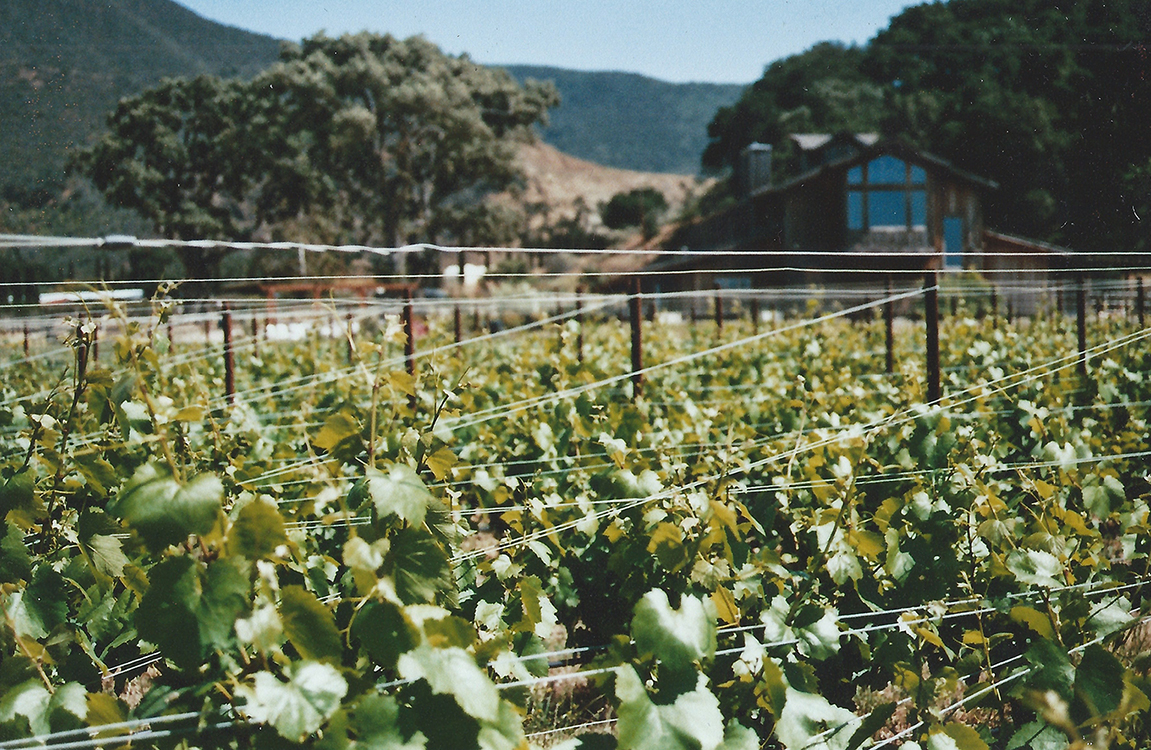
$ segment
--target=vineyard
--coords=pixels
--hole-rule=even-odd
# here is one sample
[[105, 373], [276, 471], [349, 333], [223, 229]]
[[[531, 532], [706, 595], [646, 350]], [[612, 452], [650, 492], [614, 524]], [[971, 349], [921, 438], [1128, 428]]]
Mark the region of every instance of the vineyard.
[[[1025, 318], [992, 305], [991, 287], [958, 279], [923, 287], [916, 278], [904, 285], [665, 294], [575, 294], [416, 299], [228, 300], [227, 308], [191, 303], [165, 284], [151, 300], [97, 300], [60, 315], [36, 306], [10, 305], [0, 390], [0, 750], [139, 746], [267, 748], [607, 748], [847, 750], [891, 745], [939, 750], [1147, 746], [1151, 735], [1151, 631], [1147, 619], [1151, 372], [1142, 301], [1126, 281], [1095, 280], [1087, 304], [1045, 296]], [[937, 342], [925, 333], [924, 301], [939, 299]], [[930, 392], [935, 344], [939, 398]]]

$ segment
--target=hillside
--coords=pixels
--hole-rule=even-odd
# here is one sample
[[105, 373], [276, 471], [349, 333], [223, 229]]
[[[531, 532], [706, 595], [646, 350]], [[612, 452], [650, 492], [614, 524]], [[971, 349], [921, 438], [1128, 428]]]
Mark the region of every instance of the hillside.
[[641, 171], [695, 174], [700, 173], [700, 156], [708, 143], [707, 126], [719, 108], [735, 103], [745, 87], [739, 85], [696, 83], [674, 84], [631, 73], [611, 72], [586, 72], [534, 66], [510, 65], [505, 68], [520, 81], [530, 78], [553, 81], [561, 95], [561, 106], [550, 112], [550, 125], [542, 130], [543, 139], [565, 153], [608, 166]]
[[192, 76], [203, 73], [227, 76], [252, 74], [276, 60], [280, 41], [207, 21], [170, 0], [5, 0], [0, 5], [0, 136], [0, 186], [4, 197], [26, 203], [60, 192], [66, 152], [102, 126], [104, 117], [122, 97], [139, 91], [168, 76]]
[[528, 203], [546, 203], [552, 210], [553, 218], [574, 215], [577, 201], [582, 200], [587, 207], [594, 210], [599, 204], [608, 201], [614, 194], [644, 187], [652, 187], [664, 194], [669, 204], [669, 213], [673, 215], [681, 208], [688, 197], [701, 191], [703, 184], [695, 177], [677, 174], [644, 172], [607, 167], [571, 156], [546, 143], [537, 143], [520, 148], [519, 164], [524, 173], [526, 185], [524, 200]]

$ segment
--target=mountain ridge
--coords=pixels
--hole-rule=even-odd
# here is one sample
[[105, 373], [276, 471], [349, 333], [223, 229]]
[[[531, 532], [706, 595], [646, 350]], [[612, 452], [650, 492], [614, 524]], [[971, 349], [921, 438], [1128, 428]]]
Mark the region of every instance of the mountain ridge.
[[549, 124], [541, 129], [542, 139], [566, 153], [607, 166], [650, 172], [697, 174], [701, 171], [700, 157], [708, 142], [707, 127], [718, 108], [735, 103], [745, 87], [737, 84], [670, 83], [636, 73], [613, 71], [576, 71], [546, 66], [508, 65], [502, 67], [521, 82], [529, 78], [553, 81], [561, 95], [561, 105], [549, 113]]

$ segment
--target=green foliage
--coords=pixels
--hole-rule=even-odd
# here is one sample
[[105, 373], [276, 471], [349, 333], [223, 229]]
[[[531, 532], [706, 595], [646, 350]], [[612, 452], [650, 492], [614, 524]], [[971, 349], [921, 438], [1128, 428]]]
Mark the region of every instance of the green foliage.
[[1074, 248], [1091, 249], [1126, 245], [1139, 227], [1119, 178], [1151, 155], [1136, 135], [1151, 108], [1136, 71], [1146, 70], [1146, 60], [1140, 60], [1136, 45], [1151, 32], [1151, 19], [1133, 3], [1079, 4], [1057, 7], [1041, 2], [1026, 2], [1008, 9], [994, 0], [969, 0], [962, 2], [916, 6], [903, 11], [870, 43], [865, 67], [872, 79], [892, 91], [885, 128], [1000, 183], [985, 205], [991, 227], [1064, 241]]
[[960, 167], [996, 181], [1000, 187], [985, 197], [986, 222], [996, 229], [1059, 242], [1082, 251], [1147, 244], [1139, 188], [1151, 153], [1140, 132], [1151, 111], [1144, 84], [1148, 64], [1139, 46], [1151, 31], [1151, 18], [1137, 3], [1055, 4], [1035, 0], [1009, 5], [996, 0], [956, 0], [945, 3], [925, 3], [905, 8], [863, 48], [823, 43], [770, 65], [733, 106], [719, 108], [711, 122], [702, 164], [709, 169], [735, 166], [741, 148], [755, 141], [776, 145], [772, 166], [778, 179], [793, 175], [798, 165], [786, 135], [800, 132], [877, 131], [948, 159]]
[[665, 196], [653, 187], [635, 189], [628, 192], [615, 194], [601, 209], [601, 216], [605, 225], [612, 229], [621, 229], [634, 226], [642, 226], [646, 237], [653, 235], [659, 220], [668, 207]]
[[[538, 678], [563, 679], [549, 661], [586, 659], [583, 690], [615, 715], [614, 737], [572, 739], [568, 746], [745, 749], [772, 742], [787, 748], [857, 750], [877, 734], [915, 726], [906, 739], [935, 750], [1064, 746], [1085, 740], [1117, 747], [1138, 737], [1148, 712], [1143, 594], [1148, 548], [1146, 357], [1136, 345], [1093, 359], [1089, 397], [1066, 354], [1075, 343], [1068, 322], [1045, 315], [1017, 325], [956, 315], [942, 322], [948, 398], [940, 408], [925, 407], [918, 337], [899, 336], [896, 374], [883, 374], [882, 325], [838, 320], [788, 328], [712, 355], [706, 366], [653, 369], [640, 398], [586, 384], [617, 375], [629, 348], [625, 326], [586, 320], [431, 357], [412, 377], [401, 368], [395, 336], [361, 334], [351, 377], [344, 342], [265, 343], [236, 373], [244, 399], [223, 407], [217, 364], [157, 338], [155, 321], [120, 319], [122, 334], [83, 379], [62, 378], [47, 358], [12, 363], [0, 377], [10, 400], [0, 406], [4, 523], [0, 541], [0, 733], [17, 740], [52, 731], [191, 712], [212, 724], [239, 721], [201, 740], [223, 747], [523, 747], [525, 694]], [[699, 348], [700, 329], [655, 321], [644, 354], [664, 363]], [[1114, 341], [1135, 328], [1113, 316], [1093, 321], [1093, 332]], [[703, 334], [729, 344], [751, 334], [745, 321]], [[451, 341], [450, 321], [431, 317], [426, 346]], [[147, 681], [120, 668], [153, 662]]]
[[328, 665], [304, 660], [295, 663], [289, 668], [287, 682], [281, 681], [275, 674], [268, 672], [257, 672], [252, 687], [244, 686], [241, 693], [246, 699], [243, 710], [252, 721], [272, 725], [281, 737], [292, 742], [300, 743], [316, 732], [336, 712], [348, 690], [347, 682], [337, 669]]
[[146, 464], [137, 470], [118, 495], [108, 506], [109, 513], [127, 522], [154, 552], [183, 541], [191, 534], [204, 534], [211, 530], [217, 519], [223, 497], [223, 487], [219, 479], [210, 474], [199, 474], [186, 483], [180, 482], [153, 464]]
[[[515, 219], [487, 198], [515, 182], [515, 147], [558, 101], [553, 87], [533, 81], [521, 87], [504, 71], [475, 65], [466, 57], [450, 57], [420, 37], [404, 41], [365, 33], [333, 39], [321, 35], [284, 48], [281, 62], [247, 82], [202, 75], [193, 79], [166, 79], [159, 86], [122, 100], [108, 121], [108, 131], [77, 157], [77, 165], [115, 205], [127, 207], [153, 222], [166, 237], [242, 239], [309, 217], [329, 239], [402, 245], [410, 241], [455, 241], [466, 245], [500, 238], [498, 224]], [[193, 248], [183, 251], [186, 269], [194, 278], [215, 275], [220, 253]]]
[[761, 78], [746, 89], [736, 104], [718, 109], [708, 127], [709, 143], [702, 154], [702, 165], [711, 171], [734, 166], [743, 148], [754, 142], [768, 143], [781, 147], [773, 155], [773, 168], [779, 177], [796, 168], [784, 138], [793, 133], [849, 131], [862, 132], [877, 130], [882, 115], [883, 91], [862, 72], [864, 50], [825, 41], [802, 53], [785, 58], [769, 65]]

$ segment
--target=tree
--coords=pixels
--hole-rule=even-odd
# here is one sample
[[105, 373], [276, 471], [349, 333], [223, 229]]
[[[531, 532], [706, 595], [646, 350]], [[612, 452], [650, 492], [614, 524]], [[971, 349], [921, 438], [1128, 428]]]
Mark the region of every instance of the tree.
[[[108, 130], [90, 147], [79, 154], [74, 164], [103, 192], [110, 203], [133, 210], [152, 223], [166, 238], [247, 238], [256, 222], [245, 215], [244, 204], [256, 178], [259, 149], [247, 148], [255, 103], [245, 83], [202, 76], [192, 79], [166, 79], [155, 88], [122, 100], [108, 119]], [[221, 252], [185, 247], [180, 255], [190, 276], [197, 277], [211, 276]]]
[[863, 68], [870, 78], [889, 92], [884, 128], [1001, 184], [984, 202], [990, 226], [1064, 243], [1083, 250], [1128, 246], [1139, 228], [1123, 176], [1151, 156], [1151, 146], [1145, 136], [1151, 105], [1146, 39], [1151, 35], [1151, 16], [1141, 2], [1075, 2], [1040, 0], [1007, 3], [1000, 0], [955, 0], [907, 8], [870, 42]]
[[622, 229], [627, 227], [642, 226], [645, 236], [652, 236], [660, 218], [668, 207], [665, 195], [651, 186], [615, 194], [601, 209], [601, 217], [605, 225], [612, 229]]
[[478, 66], [466, 56], [449, 57], [421, 36], [405, 40], [364, 33], [334, 39], [320, 35], [285, 49], [282, 62], [255, 80], [258, 88], [269, 91], [287, 118], [303, 122], [310, 135], [303, 150], [324, 180], [319, 191], [350, 238], [400, 245], [416, 241], [433, 242], [463, 234], [457, 217], [472, 212], [488, 223], [501, 212], [476, 212], [474, 208], [515, 182], [518, 175], [514, 162], [516, 141], [532, 137], [531, 125], [545, 120], [547, 109], [559, 102], [553, 86], [529, 81], [521, 88], [505, 71]]
[[[1151, 141], [1145, 137], [1151, 114], [1151, 64], [1146, 40], [1151, 37], [1151, 15], [1144, 0], [954, 0], [909, 6], [862, 49], [825, 44], [772, 64], [733, 107], [719, 109], [708, 130], [712, 140], [702, 157], [705, 168], [733, 167], [741, 149], [753, 140], [774, 144], [773, 171], [787, 175], [795, 168], [785, 135], [801, 131], [874, 130], [947, 158], [960, 167], [995, 180], [1001, 187], [985, 196], [987, 225], [1085, 250], [1127, 247], [1146, 235], [1138, 211], [1140, 180], [1123, 178], [1151, 158]], [[724, 196], [712, 194], [704, 202], [721, 206]]]
[[[521, 87], [505, 72], [473, 64], [466, 56], [450, 57], [420, 37], [405, 40], [363, 33], [335, 39], [320, 35], [286, 47], [281, 61], [249, 82], [202, 76], [192, 80], [168, 79], [156, 88], [123, 101], [108, 120], [108, 131], [77, 157], [76, 164], [113, 203], [137, 211], [169, 238], [245, 239], [276, 236], [289, 227], [312, 226], [329, 241], [401, 244], [418, 241], [501, 236], [501, 222], [515, 223], [516, 217], [489, 199], [516, 182], [515, 143], [532, 137], [532, 129], [559, 100], [553, 86], [530, 81]], [[214, 274], [219, 254], [189, 248], [182, 253], [188, 274], [196, 278]]]
[[867, 131], [877, 129], [882, 114], [883, 92], [862, 73], [860, 65], [864, 54], [861, 49], [824, 41], [802, 53], [785, 58], [770, 65], [760, 79], [747, 88], [735, 104], [718, 110], [708, 128], [710, 142], [702, 156], [703, 167], [712, 171], [735, 167], [742, 150], [753, 141], [777, 145], [773, 161], [781, 169], [789, 169], [788, 154], [778, 148], [789, 134], [807, 132], [832, 132], [840, 130]]

